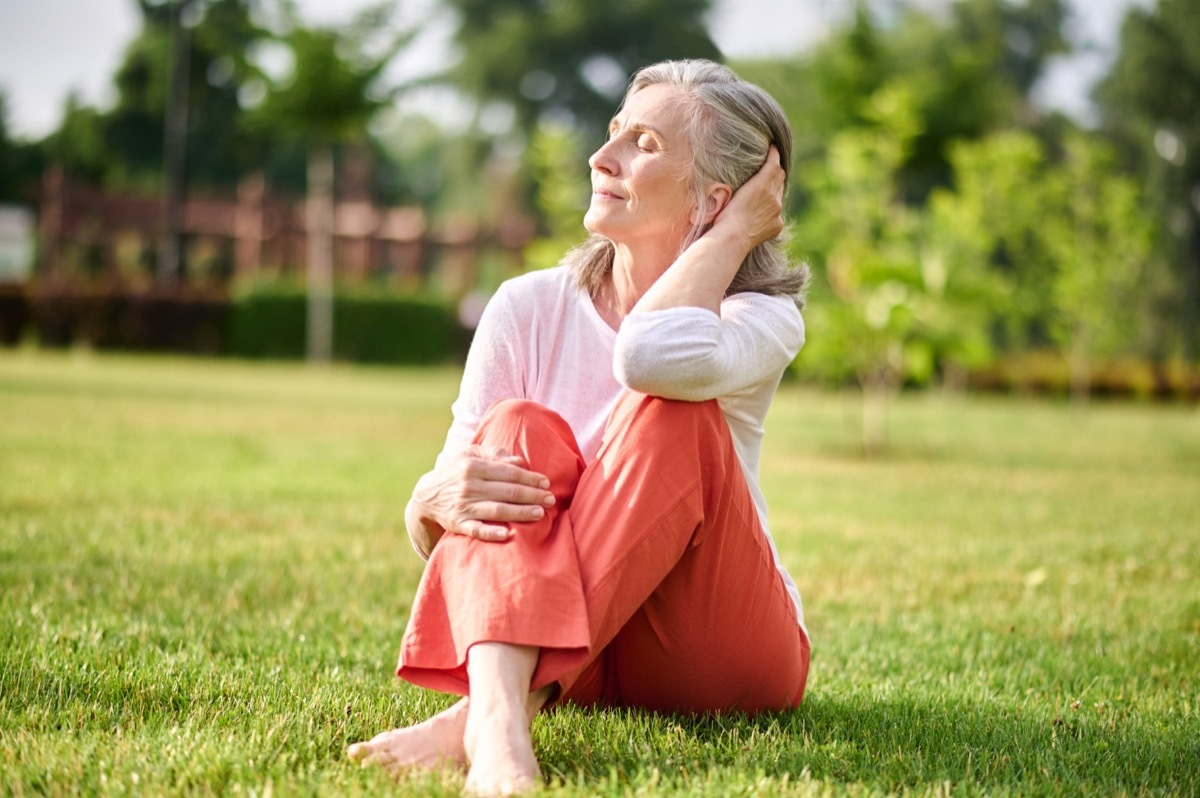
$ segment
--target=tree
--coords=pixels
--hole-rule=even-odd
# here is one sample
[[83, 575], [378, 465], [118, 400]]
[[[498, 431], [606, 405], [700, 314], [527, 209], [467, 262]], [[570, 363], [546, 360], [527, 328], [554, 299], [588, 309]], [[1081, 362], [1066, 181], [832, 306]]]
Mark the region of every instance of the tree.
[[1047, 215], [1045, 184], [1047, 164], [1044, 146], [1029, 132], [1012, 130], [996, 133], [979, 140], [958, 142], [952, 149], [953, 190], [938, 194], [934, 199], [958, 206], [973, 222], [961, 228], [982, 230], [987, 238], [981, 243], [988, 267], [1008, 290], [995, 296], [990, 310], [997, 323], [993, 332], [1001, 346], [1019, 351], [1048, 340], [1050, 320], [1053, 313], [1053, 276], [1057, 265], [1040, 232]]
[[267, 128], [293, 131], [308, 143], [307, 185], [308, 291], [308, 356], [315, 362], [329, 361], [332, 351], [332, 306], [334, 182], [334, 149], [337, 144], [365, 140], [370, 120], [391, 101], [400, 88], [384, 86], [383, 73], [395, 55], [414, 38], [418, 29], [396, 30], [392, 25], [393, 4], [389, 2], [365, 9], [344, 29], [304, 27], [289, 6], [291, 30], [282, 38], [294, 57], [292, 73], [272, 85], [257, 116]]
[[797, 253], [819, 262], [808, 318], [814, 331], [802, 358], [804, 367], [838, 381], [852, 375], [862, 390], [863, 449], [874, 455], [885, 446], [887, 402], [905, 380], [927, 382], [939, 362], [967, 365], [989, 349], [987, 304], [993, 291], [986, 270], [987, 239], [974, 206], [939, 199], [929, 214], [902, 201], [898, 180], [903, 159], [917, 129], [914, 97], [902, 84], [883, 88], [871, 101], [867, 117], [871, 126], [848, 129], [834, 136], [822, 165], [806, 177], [812, 203], [800, 219], [798, 241], [810, 250]]
[[452, 74], [457, 84], [481, 102], [501, 101], [514, 107], [521, 130], [531, 135], [541, 114], [559, 114], [592, 141], [599, 141], [631, 73], [641, 66], [667, 58], [695, 57], [716, 59], [721, 56], [703, 24], [713, 0], [615, 0], [601, 4], [588, 0], [560, 0], [536, 3], [530, 0], [446, 0], [460, 17], [454, 40], [463, 58]]
[[14, 139], [9, 132], [6, 95], [0, 90], [0, 203], [9, 202], [24, 202], [29, 200], [32, 194], [32, 190], [40, 176], [43, 157], [42, 149], [36, 145]]
[[1133, 180], [1114, 174], [1112, 155], [1108, 148], [1083, 135], [1070, 138], [1065, 162], [1049, 174], [1045, 183], [1049, 211], [1039, 229], [1056, 265], [1053, 275], [1054, 322], [1051, 333], [1066, 350], [1071, 370], [1072, 397], [1085, 400], [1089, 392], [1092, 360], [1099, 354], [1108, 354], [1127, 346], [1136, 336], [1136, 297], [1152, 246], [1154, 223], [1141, 205], [1141, 194]]
[[1115, 140], [1124, 166], [1136, 174], [1154, 206], [1164, 234], [1158, 258], [1171, 279], [1158, 297], [1158, 318], [1178, 321], [1159, 328], [1152, 348], [1161, 356], [1176, 348], [1189, 357], [1200, 357], [1200, 47], [1200, 0], [1160, 0], [1148, 8], [1134, 6], [1122, 25], [1118, 57], [1096, 92], [1104, 130]]
[[[171, 25], [178, 3], [138, 0], [143, 21], [141, 30], [128, 47], [113, 79], [117, 100], [111, 109], [97, 110], [69, 99], [62, 123], [46, 142], [56, 158], [71, 171], [111, 187], [159, 188], [163, 182], [164, 128], [172, 69]], [[250, 90], [261, 81], [261, 71], [250, 58], [257, 45], [269, 38], [269, 32], [254, 22], [254, 12], [265, 0], [189, 0], [184, 20], [190, 44], [186, 51], [188, 146], [186, 156], [190, 184], [213, 187], [231, 187], [248, 171], [257, 167], [268, 146], [266, 132], [244, 125], [244, 103]]]
[[[821, 160], [827, 143], [841, 130], [873, 126], [870, 102], [885, 86], [903, 83], [912, 97], [917, 126], [902, 161], [898, 186], [906, 202], [922, 205], [934, 187], [949, 185], [952, 169], [949, 156], [954, 142], [979, 138], [996, 131], [1038, 124], [1029, 95], [1050, 57], [1066, 49], [1061, 31], [1066, 15], [1064, 0], [1028, 0], [1020, 4], [1004, 0], [963, 0], [950, 6], [949, 16], [933, 14], [914, 4], [906, 5], [901, 13], [888, 17], [872, 11], [873, 4], [859, 0], [851, 23], [833, 34], [808, 53], [785, 62], [752, 62], [736, 64], [739, 73], [785, 99], [801, 160]], [[799, 211], [804, 201], [803, 186], [799, 186], [792, 206]]]
[[580, 243], [584, 235], [583, 219], [590, 191], [590, 183], [584, 170], [580, 168], [576, 157], [577, 141], [571, 130], [553, 121], [545, 121], [537, 127], [530, 143], [528, 161], [531, 165], [537, 190], [535, 197], [536, 208], [544, 221], [545, 233], [530, 243], [525, 252], [525, 259], [531, 268], [544, 268], [556, 265], [570, 248]]

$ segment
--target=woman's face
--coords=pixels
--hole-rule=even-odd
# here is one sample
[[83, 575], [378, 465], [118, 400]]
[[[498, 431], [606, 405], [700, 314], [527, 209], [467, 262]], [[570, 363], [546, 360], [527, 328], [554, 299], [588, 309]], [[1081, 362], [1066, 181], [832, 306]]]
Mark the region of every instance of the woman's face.
[[584, 221], [585, 228], [619, 244], [634, 245], [640, 242], [649, 242], [675, 253], [692, 225], [693, 194], [692, 187], [692, 151], [684, 128], [683, 93], [674, 87], [656, 84], [637, 91], [629, 97], [610, 125], [608, 140], [589, 160], [593, 193]]

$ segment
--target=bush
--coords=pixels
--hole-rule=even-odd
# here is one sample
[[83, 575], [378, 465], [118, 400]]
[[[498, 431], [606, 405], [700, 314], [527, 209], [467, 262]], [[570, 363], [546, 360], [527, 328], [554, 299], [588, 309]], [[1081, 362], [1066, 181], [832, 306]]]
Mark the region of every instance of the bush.
[[17, 284], [5, 283], [0, 285], [0, 345], [15, 346], [20, 340], [29, 323], [31, 315], [29, 297], [23, 285]]
[[[450, 361], [461, 356], [463, 333], [452, 304], [442, 300], [381, 294], [361, 294], [341, 293], [334, 299], [334, 358], [358, 362], [381, 363], [427, 364]], [[252, 288], [232, 300], [225, 353], [250, 358], [303, 358], [306, 350], [307, 298], [303, 292], [285, 287]]]
[[[30, 331], [42, 346], [58, 347], [82, 344], [99, 349], [163, 351], [197, 354], [220, 354], [249, 358], [301, 359], [306, 355], [307, 299], [302, 290], [287, 286], [256, 287], [231, 298], [222, 293], [175, 290], [126, 290], [81, 286], [29, 285], [0, 287], [0, 343], [13, 347]], [[450, 302], [438, 299], [347, 292], [336, 296], [334, 310], [334, 356], [342, 360], [373, 363], [430, 364], [462, 359], [467, 337]]]
[[[1090, 394], [1099, 397], [1122, 397], [1143, 399], [1192, 400], [1200, 399], [1200, 369], [1179, 360], [1170, 360], [1161, 363], [1130, 357], [1099, 361], [1094, 364], [1091, 373]], [[999, 357], [989, 366], [972, 370], [969, 375], [969, 388], [981, 392], [1007, 392], [1065, 396], [1070, 392], [1070, 368], [1065, 358], [1055, 351], [1036, 350], [1020, 353], [1012, 353]]]
[[[33, 286], [27, 289], [28, 314], [25, 320], [41, 344], [47, 346], [64, 346], [81, 343], [102, 349], [165, 351], [199, 354], [216, 354], [221, 350], [229, 301], [223, 294], [182, 290], [121, 291], [99, 288]], [[14, 342], [23, 334], [25, 325], [11, 336], [5, 323], [5, 339]]]

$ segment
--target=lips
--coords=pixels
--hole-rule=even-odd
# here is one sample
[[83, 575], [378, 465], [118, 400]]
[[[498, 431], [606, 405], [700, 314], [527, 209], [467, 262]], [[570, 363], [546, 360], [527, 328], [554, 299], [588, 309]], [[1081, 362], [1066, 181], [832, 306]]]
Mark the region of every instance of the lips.
[[623, 195], [611, 189], [599, 186], [593, 186], [593, 195], [597, 196], [603, 199], [622, 200], [626, 198]]

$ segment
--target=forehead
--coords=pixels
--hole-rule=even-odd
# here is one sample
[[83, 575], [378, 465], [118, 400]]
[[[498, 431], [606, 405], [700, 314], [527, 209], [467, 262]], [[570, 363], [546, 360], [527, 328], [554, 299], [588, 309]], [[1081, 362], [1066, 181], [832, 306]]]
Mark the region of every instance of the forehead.
[[609, 127], [648, 127], [668, 135], [681, 131], [683, 127], [686, 96], [679, 88], [665, 84], [655, 84], [638, 90], [628, 95]]

